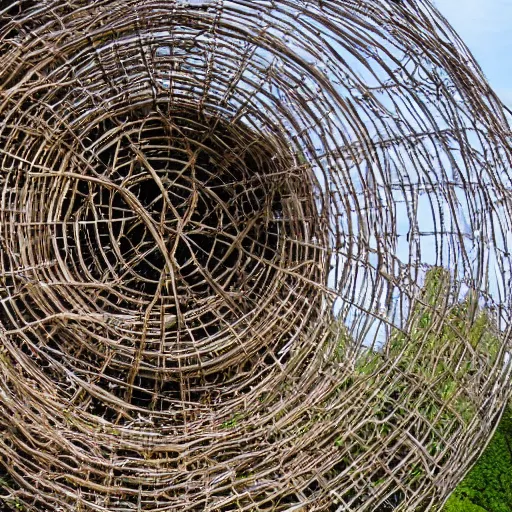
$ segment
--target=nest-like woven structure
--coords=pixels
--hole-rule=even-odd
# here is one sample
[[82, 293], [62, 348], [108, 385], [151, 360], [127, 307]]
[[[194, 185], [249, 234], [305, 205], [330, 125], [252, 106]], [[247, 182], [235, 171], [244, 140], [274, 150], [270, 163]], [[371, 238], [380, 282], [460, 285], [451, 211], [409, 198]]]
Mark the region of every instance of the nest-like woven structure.
[[461, 42], [427, 0], [328, 1], [20, 0], [0, 9], [0, 488], [5, 507], [35, 511], [342, 511], [428, 510], [440, 505], [488, 440], [507, 395], [511, 260], [510, 139], [504, 110]]

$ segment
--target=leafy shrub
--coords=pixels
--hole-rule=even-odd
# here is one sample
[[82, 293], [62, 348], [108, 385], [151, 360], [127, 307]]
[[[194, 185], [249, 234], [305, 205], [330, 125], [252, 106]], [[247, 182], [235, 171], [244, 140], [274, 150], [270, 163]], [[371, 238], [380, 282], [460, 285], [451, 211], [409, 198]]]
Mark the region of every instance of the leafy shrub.
[[448, 501], [443, 512], [512, 512], [512, 407], [508, 407], [491, 442], [471, 471], [456, 489]]
[[[366, 349], [355, 362], [355, 374], [350, 383], [362, 378], [374, 381], [370, 389], [379, 389], [379, 393], [371, 395], [372, 422], [368, 422], [368, 427], [357, 432], [360, 439], [376, 441], [379, 436], [383, 444], [389, 443], [394, 432], [410, 422], [409, 434], [420, 442], [425, 460], [434, 460], [439, 467], [446, 465], [461, 434], [466, 431], [481, 406], [481, 379], [496, 362], [502, 342], [499, 330], [490, 312], [479, 304], [477, 294], [470, 290], [462, 300], [449, 271], [440, 267], [432, 267], [426, 274], [423, 286], [413, 303], [403, 330], [393, 329], [386, 343], [378, 349]], [[512, 502], [508, 502], [503, 508], [485, 509], [482, 502], [473, 499], [468, 489], [465, 493], [453, 496], [443, 512], [512, 512]], [[412, 459], [406, 467], [397, 460], [397, 465], [405, 472], [396, 475], [407, 488], [419, 492], [427, 479], [427, 468]], [[396, 501], [380, 505], [374, 512], [386, 512], [400, 507], [407, 498], [396, 493], [391, 496]], [[343, 329], [339, 344], [340, 355], [351, 340]], [[508, 473], [499, 481], [506, 487], [505, 481], [512, 478], [512, 470], [510, 466], [499, 469]], [[370, 478], [376, 486], [381, 475], [377, 472]], [[384, 363], [388, 365], [386, 373], [378, 371]], [[491, 476], [483, 475], [481, 487], [486, 488], [485, 479]], [[496, 450], [506, 453], [503, 443]], [[395, 468], [394, 462], [386, 461], [390, 468]], [[379, 425], [379, 432], [375, 431], [372, 425]], [[423, 510], [422, 505], [416, 512]]]

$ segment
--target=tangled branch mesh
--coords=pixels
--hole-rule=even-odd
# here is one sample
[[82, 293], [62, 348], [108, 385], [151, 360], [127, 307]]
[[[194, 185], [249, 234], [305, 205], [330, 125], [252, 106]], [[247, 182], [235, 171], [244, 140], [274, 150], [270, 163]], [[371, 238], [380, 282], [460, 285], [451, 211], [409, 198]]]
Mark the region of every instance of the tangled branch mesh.
[[507, 345], [510, 333], [511, 222], [510, 137], [506, 114], [468, 51], [428, 0], [319, 1], [20, 0], [0, 9], [0, 258], [0, 458], [2, 499], [7, 508], [40, 511], [339, 511], [429, 510], [440, 506], [488, 441], [510, 389]]

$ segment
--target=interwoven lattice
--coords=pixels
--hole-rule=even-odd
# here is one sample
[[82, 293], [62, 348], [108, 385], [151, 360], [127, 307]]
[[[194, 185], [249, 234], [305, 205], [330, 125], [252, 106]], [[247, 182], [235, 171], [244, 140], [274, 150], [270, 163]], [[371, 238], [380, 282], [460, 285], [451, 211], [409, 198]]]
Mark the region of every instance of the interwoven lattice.
[[509, 130], [505, 112], [466, 49], [428, 0], [255, 1], [87, 0], [20, 0], [0, 9], [0, 498], [8, 509], [38, 511], [424, 511], [438, 508], [487, 442], [507, 396], [512, 227]]

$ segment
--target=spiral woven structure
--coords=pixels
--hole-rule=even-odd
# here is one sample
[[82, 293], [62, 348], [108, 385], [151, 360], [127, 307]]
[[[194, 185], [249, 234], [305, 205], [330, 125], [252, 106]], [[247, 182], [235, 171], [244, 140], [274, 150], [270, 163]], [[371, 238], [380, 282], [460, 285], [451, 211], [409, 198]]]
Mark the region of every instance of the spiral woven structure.
[[20, 0], [0, 10], [0, 499], [8, 509], [38, 511], [408, 511], [437, 509], [486, 444], [509, 392], [509, 355], [512, 203], [510, 197], [510, 134], [505, 112], [467, 50], [428, 0], [319, 1]]

